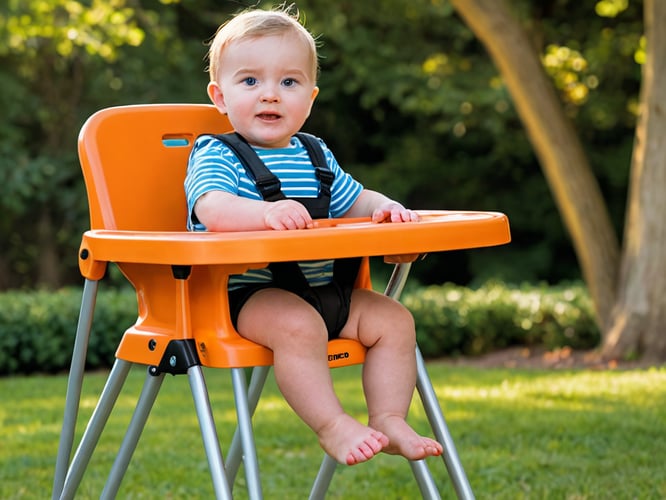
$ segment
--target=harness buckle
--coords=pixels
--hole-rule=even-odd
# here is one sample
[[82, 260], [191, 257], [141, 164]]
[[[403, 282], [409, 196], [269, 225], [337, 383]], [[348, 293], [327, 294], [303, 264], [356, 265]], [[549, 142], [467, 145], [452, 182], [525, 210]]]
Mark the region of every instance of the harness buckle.
[[281, 182], [277, 177], [273, 176], [268, 176], [256, 179], [255, 183], [259, 191], [263, 198], [267, 201], [271, 201], [284, 198], [281, 189]]
[[331, 195], [331, 187], [333, 182], [335, 178], [335, 175], [329, 168], [315, 167], [315, 173], [320, 182], [320, 193], [328, 197], [332, 196]]

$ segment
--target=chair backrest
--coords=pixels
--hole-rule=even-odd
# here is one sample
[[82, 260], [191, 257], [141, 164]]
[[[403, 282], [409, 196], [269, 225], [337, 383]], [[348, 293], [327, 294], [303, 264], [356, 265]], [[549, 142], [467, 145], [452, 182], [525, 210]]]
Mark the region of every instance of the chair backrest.
[[184, 231], [186, 227], [186, 205], [183, 185], [189, 153], [197, 136], [206, 133], [226, 133], [232, 129], [228, 121], [213, 105], [195, 104], [151, 104], [113, 107], [101, 110], [90, 117], [81, 130], [79, 137], [79, 155], [88, 194], [91, 229], [143, 230], [152, 231]]
[[[88, 195], [91, 229], [139, 231], [186, 231], [186, 204], [183, 183], [186, 175], [187, 161], [195, 139], [204, 133], [225, 133], [232, 130], [228, 120], [211, 105], [193, 104], [155, 104], [113, 107], [101, 110], [90, 117], [82, 127], [79, 137], [79, 155]], [[133, 362], [154, 365], [159, 363], [171, 339], [195, 338], [202, 365], [220, 367], [265, 365], [272, 363], [272, 352], [240, 337], [231, 324], [226, 296], [227, 276], [218, 266], [194, 266], [189, 280], [175, 280], [170, 265], [149, 265], [138, 262], [122, 262], [117, 265], [136, 290], [139, 316], [136, 323], [126, 331], [116, 353], [118, 358]], [[343, 347], [354, 354], [342, 364], [361, 363], [365, 350], [357, 345]], [[367, 258], [363, 262], [356, 285], [371, 288]]]

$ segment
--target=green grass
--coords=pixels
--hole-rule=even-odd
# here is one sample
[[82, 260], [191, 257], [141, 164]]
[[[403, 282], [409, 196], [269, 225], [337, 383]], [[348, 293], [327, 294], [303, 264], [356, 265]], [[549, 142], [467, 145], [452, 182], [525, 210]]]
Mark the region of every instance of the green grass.
[[[525, 371], [451, 366], [442, 362], [427, 365], [473, 489], [478, 499], [666, 499], [666, 480], [664, 476], [666, 421], [666, 368], [629, 371]], [[119, 499], [206, 499], [214, 497], [187, 379], [168, 375], [119, 493]], [[62, 417], [66, 378], [35, 376], [0, 379], [0, 420], [0, 499], [49, 499]], [[305, 499], [322, 457], [315, 438], [283, 402], [271, 376], [255, 422], [265, 498]], [[398, 457], [381, 455], [363, 465], [337, 468], [328, 499], [410, 499], [419, 497], [407, 464]], [[133, 370], [79, 489], [77, 498], [98, 498], [144, 379], [144, 370]], [[234, 411], [228, 372], [219, 370], [205, 371], [221, 440], [225, 443], [233, 431]], [[363, 420], [364, 406], [359, 380], [359, 367], [335, 370], [336, 387], [349, 411]], [[80, 421], [90, 416], [106, 374], [91, 374], [86, 377]], [[444, 498], [455, 498], [441, 459], [428, 460]], [[420, 432], [427, 432], [427, 423], [420, 407], [414, 403], [409, 419]], [[242, 469], [235, 490], [235, 498], [246, 498]]]

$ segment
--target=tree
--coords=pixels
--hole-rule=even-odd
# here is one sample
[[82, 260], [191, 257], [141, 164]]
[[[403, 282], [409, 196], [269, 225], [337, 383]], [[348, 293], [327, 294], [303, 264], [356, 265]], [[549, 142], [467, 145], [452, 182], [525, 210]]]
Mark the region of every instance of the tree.
[[346, 0], [332, 4], [325, 0], [300, 0], [299, 5], [307, 15], [307, 26], [321, 36], [321, 89], [308, 128], [326, 138], [341, 162], [368, 186], [375, 186], [415, 208], [497, 209], [510, 215], [515, 238], [513, 245], [486, 250], [434, 254], [414, 268], [412, 276], [430, 284], [449, 281], [476, 286], [492, 278], [514, 282], [544, 280], [554, 283], [564, 279], [579, 279], [580, 273], [552, 198], [507, 92], [485, 51], [448, 2], [389, 0], [379, 4]]
[[[52, 2], [11, 0], [0, 11], [0, 38], [5, 41], [0, 47], [0, 57], [19, 75], [20, 81], [8, 89], [9, 77], [3, 78], [3, 90], [10, 90], [3, 98], [6, 122], [3, 129], [10, 137], [3, 145], [2, 166], [8, 173], [0, 190], [4, 215], [4, 232], [19, 250], [15, 255], [8, 251], [3, 255], [18, 260], [25, 273], [35, 273], [37, 284], [55, 287], [62, 282], [58, 240], [63, 238], [67, 227], [86, 214], [80, 202], [85, 198], [77, 182], [80, 175], [74, 168], [75, 147], [63, 148], [63, 144], [74, 144], [80, 118], [79, 109], [90, 80], [95, 80], [91, 73], [102, 69], [96, 62], [108, 63], [116, 59], [118, 47], [125, 45], [138, 46], [142, 41], [145, 33], [137, 26], [133, 9], [126, 6], [124, 0], [116, 0], [110, 3], [94, 1], [90, 7], [74, 1], [57, 0]], [[10, 265], [2, 258], [0, 269], [7, 269]], [[20, 136], [16, 130], [27, 132]]]
[[666, 178], [666, 148], [663, 138], [666, 128], [663, 105], [666, 91], [655, 83], [666, 75], [666, 3], [650, 0], [645, 3], [645, 20], [647, 47], [641, 101], [641, 116], [636, 132], [624, 246], [622, 254], [603, 199], [580, 142], [557, 97], [530, 38], [504, 0], [450, 0], [456, 10], [483, 43], [503, 77], [533, 145], [574, 245], [584, 277], [594, 302], [603, 340], [602, 353], [607, 356], [629, 356], [641, 354], [659, 359], [666, 359], [666, 311], [663, 306], [666, 279], [658, 272], [666, 254], [666, 224], [663, 219], [665, 204], [662, 193]]
[[[449, 281], [474, 287], [494, 278], [514, 283], [541, 281], [549, 283], [580, 279], [580, 267], [544, 176], [509, 92], [483, 45], [446, 0], [387, 0], [380, 2], [298, 0], [306, 24], [320, 40], [321, 91], [306, 129], [325, 138], [343, 165], [368, 186], [375, 186], [415, 208], [485, 209], [506, 212], [511, 220], [514, 243], [485, 250], [433, 254], [414, 269], [413, 277], [427, 284]], [[0, 5], [0, 130], [0, 289], [50, 284], [56, 286], [80, 283], [75, 258], [81, 232], [87, 228], [85, 194], [76, 156], [76, 135], [85, 118], [100, 107], [143, 102], [206, 102], [205, 42], [231, 13], [245, 6], [269, 7], [269, 1], [167, 0], [8, 0]], [[605, 201], [618, 234], [622, 227], [640, 80], [640, 66], [629, 62], [643, 29], [641, 2], [630, 2], [621, 16], [613, 18], [590, 15], [590, 3], [573, 0], [514, 0], [511, 4], [525, 21], [567, 116], [572, 118]], [[621, 4], [624, 0], [600, 0], [597, 5]]]
[[609, 327], [604, 333], [603, 352], [606, 356], [613, 357], [642, 354], [646, 357], [661, 360], [666, 359], [666, 276], [663, 267], [666, 257], [666, 199], [663, 194], [666, 181], [666, 87], [663, 83], [666, 79], [666, 3], [660, 0], [645, 0], [644, 9], [645, 38], [646, 42], [639, 115], [633, 152], [626, 227], [616, 302]]
[[86, 198], [76, 156], [76, 135], [85, 118], [101, 107], [118, 104], [179, 99], [171, 97], [191, 94], [190, 87], [204, 88], [205, 76], [200, 64], [200, 47], [191, 48], [193, 53], [186, 53], [182, 38], [176, 33], [176, 10], [172, 1], [144, 2], [156, 10], [151, 10], [132, 0], [7, 0], [0, 5], [0, 104], [4, 117], [0, 124], [0, 167], [3, 177], [0, 190], [0, 289], [38, 285], [53, 288], [79, 281], [75, 257], [81, 233], [87, 226]]

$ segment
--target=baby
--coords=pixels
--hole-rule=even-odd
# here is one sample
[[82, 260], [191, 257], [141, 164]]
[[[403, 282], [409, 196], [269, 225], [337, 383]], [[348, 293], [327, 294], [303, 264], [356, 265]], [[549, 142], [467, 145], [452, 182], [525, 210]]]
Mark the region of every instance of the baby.
[[[230, 277], [229, 296], [233, 322], [240, 335], [274, 351], [274, 373], [280, 390], [291, 407], [316, 434], [323, 449], [340, 463], [351, 465], [366, 461], [380, 452], [398, 454], [412, 460], [443, 453], [438, 441], [418, 435], [405, 421], [416, 381], [415, 328], [412, 316], [404, 306], [389, 297], [367, 289], [346, 289], [336, 282], [335, 263], [329, 260], [295, 264], [280, 271], [274, 266]], [[315, 140], [334, 179], [326, 191], [302, 140], [296, 136], [309, 115], [318, 91], [317, 82], [318, 64], [315, 40], [287, 8], [273, 11], [249, 10], [234, 17], [219, 29], [210, 48], [208, 96], [221, 113], [226, 114], [239, 137], [279, 180], [283, 197], [267, 202], [234, 150], [216, 136], [200, 136], [192, 150], [185, 184], [191, 230], [226, 231], [264, 230], [306, 230], [313, 227], [313, 217], [370, 217], [374, 223], [401, 223], [417, 221], [419, 215], [378, 192], [365, 188], [339, 166], [334, 156], [321, 140]], [[327, 360], [327, 341], [336, 337], [359, 340], [368, 350], [363, 369], [363, 385], [368, 411], [368, 425], [364, 425], [346, 413], [335, 393]], [[291, 287], [290, 274], [299, 275], [293, 279], [305, 283], [303, 287]], [[412, 261], [414, 256], [401, 256], [393, 261]], [[335, 307], [325, 306], [333, 295]]]

